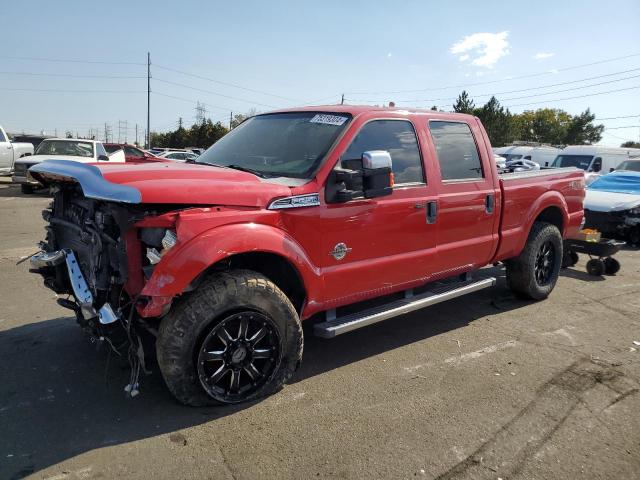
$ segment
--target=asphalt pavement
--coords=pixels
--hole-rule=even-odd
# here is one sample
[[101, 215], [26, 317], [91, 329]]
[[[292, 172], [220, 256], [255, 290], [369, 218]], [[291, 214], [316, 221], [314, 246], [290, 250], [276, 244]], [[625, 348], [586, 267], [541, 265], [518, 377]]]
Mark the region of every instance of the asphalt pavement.
[[623, 268], [616, 276], [592, 277], [586, 274], [584, 257], [571, 269], [563, 270], [555, 291], [547, 301], [531, 302], [515, 299], [505, 287], [501, 270], [499, 286], [328, 340], [312, 337], [312, 328], [306, 328], [304, 363], [292, 381], [279, 393], [261, 401], [230, 407], [187, 408], [174, 402], [154, 365], [143, 379], [140, 396], [128, 400], [122, 390], [129, 376], [125, 364], [87, 340], [67, 311], [55, 304], [55, 295], [20, 260], [36, 251], [35, 243], [43, 237], [42, 209], [50, 201], [44, 193], [26, 196], [4, 179], [0, 179], [0, 478], [87, 479], [93, 478], [222, 479], [290, 478], [573, 479], [637, 479], [640, 475], [640, 362], [640, 334], [640, 251], [627, 249], [617, 254]]

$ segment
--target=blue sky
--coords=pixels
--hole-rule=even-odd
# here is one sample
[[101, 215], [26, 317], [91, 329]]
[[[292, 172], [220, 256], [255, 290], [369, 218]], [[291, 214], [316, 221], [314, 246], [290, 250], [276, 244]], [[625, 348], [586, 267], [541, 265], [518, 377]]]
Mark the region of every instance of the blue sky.
[[[343, 92], [349, 103], [385, 103], [392, 100], [400, 105], [429, 107], [434, 104], [447, 111], [464, 84], [480, 105], [493, 93], [514, 112], [552, 106], [576, 114], [589, 107], [601, 118], [638, 115], [634, 117], [607, 120], [603, 144], [617, 145], [625, 139], [639, 140], [640, 128], [616, 128], [640, 124], [640, 87], [640, 63], [640, 1], [454, 1], [321, 1], [256, 1], [232, 2], [159, 0], [154, 2], [112, 1], [89, 8], [90, 2], [62, 1], [3, 2], [2, 50], [0, 54], [0, 121], [9, 131], [72, 130], [85, 135], [90, 128], [104, 130], [105, 121], [118, 139], [118, 121], [127, 121], [127, 141], [133, 141], [136, 122], [142, 131], [146, 123], [146, 51], [152, 52], [152, 130], [172, 129], [180, 116], [188, 124], [194, 122], [196, 101], [205, 102], [208, 116], [228, 123], [229, 112], [265, 111], [318, 101], [336, 103]], [[561, 101], [557, 99], [623, 89], [628, 90]], [[639, 55], [585, 67], [567, 68], [635, 54]], [[31, 60], [6, 57], [32, 57], [50, 60], [78, 60], [82, 62]], [[81, 63], [85, 61], [126, 63]], [[66, 92], [32, 90], [71, 90]]]

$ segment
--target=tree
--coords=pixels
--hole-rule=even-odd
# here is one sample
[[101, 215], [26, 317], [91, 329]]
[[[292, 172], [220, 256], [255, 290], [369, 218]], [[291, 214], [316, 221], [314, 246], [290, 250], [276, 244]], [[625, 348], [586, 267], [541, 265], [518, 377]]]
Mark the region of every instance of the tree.
[[625, 148], [640, 148], [640, 142], [630, 141], [626, 141], [620, 145], [620, 147]]
[[482, 122], [493, 146], [502, 146], [508, 144], [514, 140], [512, 131], [512, 116], [508, 109], [504, 109], [493, 95], [488, 102], [482, 108], [475, 108], [473, 112]]
[[151, 144], [156, 147], [165, 147], [182, 148], [190, 146], [207, 148], [224, 136], [229, 130], [219, 122], [213, 123], [211, 119], [207, 119], [199, 124], [195, 124], [186, 130], [179, 121], [178, 128], [174, 131], [164, 133], [154, 132], [151, 133]]
[[604, 129], [604, 125], [593, 125], [592, 123], [595, 118], [595, 114], [591, 114], [590, 109], [588, 109], [579, 115], [572, 118], [570, 123], [563, 143], [571, 145], [590, 144], [596, 143], [601, 140]]
[[467, 92], [463, 90], [461, 94], [458, 97], [456, 102], [453, 106], [454, 112], [461, 113], [473, 114], [475, 109], [474, 101], [470, 99]]
[[231, 121], [231, 128], [235, 128], [248, 118], [256, 115], [257, 113], [256, 109], [250, 109], [249, 111], [243, 114], [238, 113], [238, 114], [233, 115], [233, 117]]

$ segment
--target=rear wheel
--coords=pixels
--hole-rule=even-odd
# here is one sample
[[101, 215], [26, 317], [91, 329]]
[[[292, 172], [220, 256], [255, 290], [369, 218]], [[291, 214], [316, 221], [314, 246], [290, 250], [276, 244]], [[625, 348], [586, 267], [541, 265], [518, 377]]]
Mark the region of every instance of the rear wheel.
[[162, 321], [156, 347], [159, 365], [164, 379], [169, 389], [181, 403], [196, 406], [219, 403], [237, 403], [258, 398], [276, 392], [291, 377], [301, 360], [303, 343], [302, 330], [298, 316], [291, 302], [277, 286], [259, 273], [246, 270], [238, 270], [216, 275], [203, 282], [197, 291], [176, 305]]
[[563, 253], [562, 238], [557, 226], [544, 222], [535, 222], [530, 233], [525, 247], [519, 256], [506, 262], [507, 284], [514, 293], [525, 298], [540, 300], [546, 298], [554, 288], [562, 265]]

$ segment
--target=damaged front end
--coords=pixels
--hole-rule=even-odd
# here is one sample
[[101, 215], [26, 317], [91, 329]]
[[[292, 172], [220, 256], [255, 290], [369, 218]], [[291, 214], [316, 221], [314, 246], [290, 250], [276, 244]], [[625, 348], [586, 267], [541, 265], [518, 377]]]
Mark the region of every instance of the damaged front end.
[[[150, 275], [156, 263], [176, 242], [175, 231], [165, 227], [136, 229], [136, 223], [159, 213], [154, 211], [148, 211], [141, 205], [120, 201], [112, 195], [102, 195], [99, 186], [93, 185], [87, 189], [86, 177], [80, 178], [50, 174], [48, 169], [56, 170], [57, 166], [49, 167], [45, 162], [34, 175], [49, 183], [54, 199], [43, 212], [43, 218], [47, 223], [45, 240], [39, 243], [41, 250], [30, 258], [31, 271], [42, 275], [45, 285], [59, 295], [58, 304], [74, 311], [77, 321], [93, 341], [106, 343], [118, 355], [129, 359], [132, 369], [132, 382], [124, 389], [131, 395], [138, 394], [137, 376], [144, 367], [143, 337], [153, 337], [157, 330], [152, 319], [146, 319], [139, 314], [150, 300], [140, 295], [146, 275]], [[163, 221], [169, 228], [171, 223], [164, 217]], [[169, 302], [162, 313], [168, 312]], [[105, 185], [114, 185], [102, 180]], [[94, 167], [82, 166], [86, 169]]]

